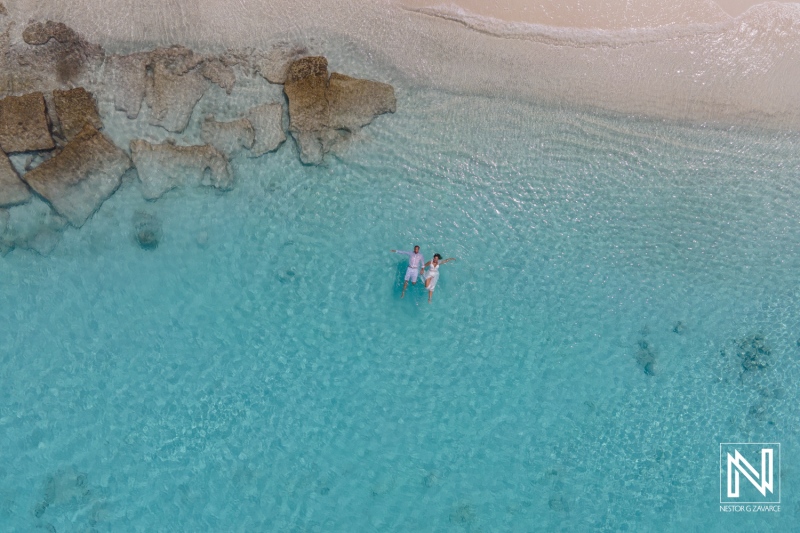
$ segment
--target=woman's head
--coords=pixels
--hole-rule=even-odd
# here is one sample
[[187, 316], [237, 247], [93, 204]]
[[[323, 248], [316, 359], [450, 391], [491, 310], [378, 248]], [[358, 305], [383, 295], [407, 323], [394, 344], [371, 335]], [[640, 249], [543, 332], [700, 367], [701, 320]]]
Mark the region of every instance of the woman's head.
[[438, 262], [439, 261], [441, 261], [441, 255], [437, 253], [432, 257]]

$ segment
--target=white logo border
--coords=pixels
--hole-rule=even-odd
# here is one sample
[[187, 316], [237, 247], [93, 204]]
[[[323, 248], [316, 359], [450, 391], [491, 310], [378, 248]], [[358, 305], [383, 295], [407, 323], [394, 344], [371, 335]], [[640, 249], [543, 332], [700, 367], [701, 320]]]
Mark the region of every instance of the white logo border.
[[[755, 443], [733, 442], [723, 442], [719, 444], [720, 489], [720, 505], [727, 505], [740, 504], [744, 505], [748, 504], [765, 505], [781, 505], [781, 461], [782, 457], [781, 448], [781, 444], [777, 442], [763, 443], [765, 442]], [[759, 446], [777, 446], [778, 450], [778, 467], [777, 478], [778, 498], [778, 502], [750, 502], [728, 501], [723, 501], [723, 490], [724, 484], [723, 477], [725, 473], [723, 454], [723, 447], [724, 445], [738, 446], [736, 445]]]

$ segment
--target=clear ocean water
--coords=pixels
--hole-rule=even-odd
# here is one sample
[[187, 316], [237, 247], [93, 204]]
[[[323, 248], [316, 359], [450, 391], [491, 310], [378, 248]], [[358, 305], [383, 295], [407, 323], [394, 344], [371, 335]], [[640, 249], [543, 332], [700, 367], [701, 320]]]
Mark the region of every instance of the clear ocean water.
[[[376, 119], [341, 157], [320, 168], [300, 165], [293, 143], [259, 159], [236, 159], [237, 187], [226, 194], [209, 189], [175, 189], [153, 204], [142, 201], [136, 182], [127, 182], [80, 231], [70, 229], [49, 258], [18, 250], [0, 259], [0, 517], [3, 531], [468, 531], [797, 531], [800, 517], [798, 448], [800, 355], [799, 134], [685, 125], [530, 105], [504, 100], [408, 89], [401, 91], [397, 114]], [[781, 442], [781, 513], [727, 514], [719, 512], [719, 442]], [[419, 284], [399, 299], [405, 262], [388, 250], [414, 246], [458, 260], [444, 267], [431, 305]], [[132, 238], [132, 218], [142, 209], [162, 220], [163, 238], [156, 251], [141, 250]], [[768, 367], [746, 371], [737, 352], [757, 335], [763, 336]]]

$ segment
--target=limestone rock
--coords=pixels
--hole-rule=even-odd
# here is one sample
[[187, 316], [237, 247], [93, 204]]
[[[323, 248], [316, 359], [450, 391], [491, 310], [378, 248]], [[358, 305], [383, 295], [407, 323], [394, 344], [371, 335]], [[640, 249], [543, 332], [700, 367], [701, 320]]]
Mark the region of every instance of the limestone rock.
[[301, 160], [305, 163], [318, 164], [322, 162], [325, 154], [345, 145], [351, 134], [356, 132], [363, 126], [370, 123], [376, 115], [396, 110], [396, 101], [393, 88], [389, 85], [372, 81], [353, 78], [335, 73], [328, 79], [327, 60], [323, 57], [304, 57], [291, 64], [284, 86], [284, 91], [289, 101], [290, 131], [297, 142], [300, 152]]
[[351, 135], [348, 131], [327, 129], [316, 132], [294, 133], [293, 135], [299, 148], [301, 161], [306, 164], [321, 164], [324, 160], [324, 156], [329, 153], [342, 154], [349, 143]]
[[28, 172], [40, 165], [41, 163], [50, 159], [55, 155], [54, 151], [42, 151], [38, 152], [35, 152], [28, 154], [24, 162], [23, 168], [24, 172]]
[[118, 111], [124, 111], [129, 119], [134, 119], [138, 116], [147, 88], [147, 66], [149, 59], [149, 53], [138, 53], [122, 56], [110, 56], [105, 67], [111, 74], [111, 83], [115, 107]]
[[283, 84], [287, 78], [291, 64], [295, 61], [308, 54], [308, 50], [305, 47], [287, 42], [281, 42], [272, 47], [268, 53], [257, 61], [256, 68], [260, 75], [270, 82], [277, 84]]
[[181, 133], [189, 122], [193, 109], [204, 93], [208, 83], [198, 66], [203, 61], [190, 50], [182, 47], [173, 47], [168, 49], [158, 49], [151, 54], [150, 63], [153, 72], [152, 79], [146, 94], [147, 101], [151, 111], [150, 124], [160, 126], [171, 132]]
[[1, 2], [0, 4], [0, 15], [4, 16], [8, 14], [7, 11], [7, 10], [3, 4]]
[[42, 93], [32, 93], [21, 96], [9, 96], [0, 100], [0, 148], [7, 153], [52, 149], [55, 145], [50, 134], [44, 98]]
[[295, 133], [294, 136], [300, 151], [300, 158], [303, 163], [310, 164], [320, 164], [323, 162], [325, 151], [323, 144], [318, 132], [306, 132], [302, 133]]
[[286, 139], [283, 127], [283, 106], [278, 103], [273, 103], [269, 104], [264, 104], [251, 109], [248, 113], [248, 118], [254, 130], [254, 142], [251, 148], [251, 152], [253, 156], [259, 156], [277, 149]]
[[170, 73], [178, 76], [185, 74], [201, 65], [204, 61], [203, 57], [196, 54], [190, 49], [179, 45], [175, 45], [168, 48], [160, 48], [153, 50], [149, 53], [149, 62], [151, 65], [160, 64], [170, 71]]
[[146, 199], [155, 200], [171, 189], [187, 184], [211, 186], [220, 189], [229, 189], [232, 185], [232, 177], [225, 156], [215, 148], [209, 145], [195, 146], [178, 146], [172, 143], [155, 145], [143, 140], [135, 140], [130, 143], [133, 161], [137, 169], [142, 188], [143, 195]]
[[743, 369], [747, 371], [761, 370], [769, 366], [768, 360], [771, 354], [771, 348], [766, 342], [763, 334], [757, 333], [736, 341], [737, 355], [741, 360]]
[[22, 182], [5, 153], [0, 150], [0, 208], [27, 202], [32, 195], [26, 185]]
[[24, 175], [23, 179], [38, 193], [50, 202], [54, 209], [74, 226], [80, 227], [119, 186], [123, 174], [131, 165], [131, 161], [125, 153], [115, 146], [92, 125], [86, 124], [79, 134], [74, 137], [58, 154]]
[[370, 123], [375, 116], [389, 112], [394, 113], [396, 109], [396, 101], [393, 86], [375, 81], [354, 78], [336, 73], [331, 73], [327, 95], [329, 108], [328, 127], [332, 129], [343, 129], [353, 132]]
[[[86, 74], [94, 71], [102, 64], [105, 55], [101, 46], [87, 42], [83, 37], [63, 23], [50, 21], [31, 23], [23, 32], [23, 41], [34, 48], [20, 46], [11, 51], [11, 60], [16, 66], [13, 83], [26, 85], [38, 81], [40, 89], [52, 86], [54, 82], [60, 84], [78, 83]], [[13, 89], [19, 91], [23, 87]]]
[[24, 42], [30, 45], [43, 45], [54, 39], [60, 43], [65, 44], [70, 44], [82, 41], [80, 36], [70, 28], [62, 23], [50, 21], [43, 22], [35, 22], [26, 27], [22, 35]]
[[32, 250], [42, 255], [47, 255], [53, 250], [60, 240], [67, 221], [54, 212], [51, 207], [41, 200], [35, 198], [32, 202], [6, 209], [0, 209], [0, 253], [5, 254], [15, 248]]
[[326, 96], [328, 80], [327, 61], [324, 57], [307, 57], [298, 60], [291, 64], [284, 87], [284, 91], [289, 101], [290, 131], [298, 133], [320, 131], [326, 128], [328, 115], [328, 105]]
[[201, 137], [204, 142], [213, 146], [229, 157], [236, 154], [243, 149], [250, 148], [254, 142], [254, 129], [250, 122], [246, 119], [240, 119], [228, 122], [219, 122], [215, 120], [213, 116], [207, 116], [203, 122], [201, 129]]
[[204, 62], [201, 71], [202, 75], [208, 80], [224, 89], [228, 95], [230, 95], [236, 83], [236, 76], [233, 69], [218, 59], [211, 59]]
[[154, 215], [143, 211], [137, 211], [134, 215], [133, 220], [134, 238], [139, 246], [145, 250], [153, 250], [157, 248], [161, 239], [162, 233], [160, 220]]
[[102, 129], [103, 125], [99, 115], [94, 97], [82, 87], [64, 91], [59, 90], [53, 91], [53, 100], [57, 116], [60, 124], [62, 136], [68, 141], [75, 137], [83, 128], [86, 124], [90, 124], [96, 129]]

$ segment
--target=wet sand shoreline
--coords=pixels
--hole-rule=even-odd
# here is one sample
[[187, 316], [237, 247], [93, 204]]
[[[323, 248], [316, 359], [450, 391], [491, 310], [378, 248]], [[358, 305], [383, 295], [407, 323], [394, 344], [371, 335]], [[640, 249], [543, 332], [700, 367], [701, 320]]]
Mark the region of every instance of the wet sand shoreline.
[[[616, 113], [690, 122], [800, 130], [800, 107], [795, 100], [800, 91], [800, 3], [772, 3], [757, 5], [735, 19], [720, 6], [733, 13], [754, 0], [689, 3], [691, 10], [679, 12], [685, 5], [653, 2], [666, 9], [636, 18], [628, 12], [627, 26], [592, 27], [590, 18], [599, 12], [573, 11], [579, 24], [567, 28], [555, 25], [506, 24], [455, 10], [421, 12], [409, 10], [409, 0], [403, 2], [342, 0], [321, 6], [308, 1], [275, 0], [267, 5], [251, 0], [224, 7], [209, 1], [189, 7], [190, 1], [179, 0], [168, 5], [153, 1], [112, 0], [93, 10], [87, 0], [66, 0], [55, 5], [37, 0], [20, 0], [6, 7], [18, 26], [9, 33], [12, 40], [23, 20], [61, 20], [109, 50], [151, 48], [155, 45], [182, 44], [196, 49], [263, 48], [280, 39], [307, 45], [316, 53], [325, 54], [336, 68], [345, 68], [360, 75], [407, 87], [422, 86], [459, 93], [506, 97], [550, 105], [602, 109]], [[478, 0], [460, 0], [464, 6]], [[629, 24], [638, 20], [654, 24]], [[608, 22], [611, 11], [602, 14]]]
[[[541, 0], [533, 4], [524, 0], [507, 0], [488, 2], [481, 0], [438, 1], [434, 0], [399, 0], [402, 6], [412, 9], [439, 8], [460, 9], [477, 16], [493, 18], [500, 21], [570, 28], [593, 29], [626, 29], [672, 25], [723, 22], [736, 17], [753, 7], [768, 2], [764, 0], [677, 0], [669, 2], [656, 0], [633, 4], [625, 0], [607, 0], [600, 2], [573, 0], [565, 2], [556, 0]], [[775, 3], [796, 3], [796, 0], [769, 0]]]

